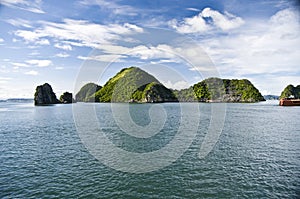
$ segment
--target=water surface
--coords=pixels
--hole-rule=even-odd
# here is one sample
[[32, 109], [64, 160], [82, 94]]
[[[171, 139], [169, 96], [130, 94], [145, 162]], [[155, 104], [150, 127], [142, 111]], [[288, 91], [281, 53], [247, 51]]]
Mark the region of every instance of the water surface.
[[[300, 107], [281, 107], [273, 103], [241, 104], [227, 104], [225, 124], [221, 135], [213, 151], [203, 159], [198, 158], [199, 149], [207, 130], [210, 119], [210, 104], [200, 104], [201, 119], [199, 129], [193, 142], [186, 152], [175, 162], [169, 166], [149, 173], [135, 174], [118, 171], [106, 166], [91, 155], [81, 141], [73, 120], [72, 105], [62, 105], [34, 107], [32, 103], [14, 103], [0, 102], [0, 198], [169, 198], [300, 198], [300, 125], [299, 121]], [[79, 103], [74, 105], [83, 108], [90, 106], [95, 106], [98, 119], [107, 136], [115, 145], [128, 151], [143, 152], [158, 150], [171, 141], [177, 131], [180, 119], [178, 104], [162, 104], [167, 113], [167, 121], [164, 126], [163, 131], [148, 139], [141, 139], [130, 136], [121, 131], [113, 120], [110, 109], [110, 104], [83, 104]], [[145, 126], [151, 122], [148, 111], [151, 105], [145, 104], [132, 105], [130, 111], [131, 117], [138, 125]]]

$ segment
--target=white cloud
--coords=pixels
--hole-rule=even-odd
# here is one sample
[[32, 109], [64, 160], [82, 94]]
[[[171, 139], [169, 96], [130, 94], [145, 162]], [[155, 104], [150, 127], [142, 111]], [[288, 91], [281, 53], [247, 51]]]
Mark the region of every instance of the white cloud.
[[33, 75], [34, 76], [38, 75], [38, 72], [33, 70], [26, 72], [23, 74], [29, 75]]
[[1, 4], [4, 5], [8, 7], [24, 10], [35, 13], [41, 14], [46, 13], [41, 9], [41, 5], [42, 1], [40, 0], [28, 1], [30, 0], [1, 0]]
[[21, 27], [32, 28], [32, 27], [29, 21], [27, 20], [21, 19], [17, 18], [19, 19], [10, 19], [6, 20], [6, 22], [12, 25], [17, 27]]
[[[224, 13], [226, 14], [221, 14], [221, 13], [215, 10], [213, 10], [209, 8], [204, 8], [198, 15], [188, 18], [184, 18], [183, 21], [179, 22], [178, 21], [174, 19], [170, 21], [169, 20], [169, 25], [173, 28], [178, 32], [183, 34], [186, 33], [206, 33], [212, 29], [214, 27], [220, 28], [223, 31], [227, 31], [232, 29], [237, 28], [244, 24], [244, 20], [241, 18], [233, 15], [227, 12]], [[212, 19], [212, 23], [208, 23], [205, 19], [210, 18]], [[189, 8], [189, 10], [197, 11], [195, 9]]]
[[171, 46], [163, 44], [159, 44], [161, 45], [146, 47], [148, 46], [137, 46], [131, 49], [127, 54], [132, 55], [139, 58], [140, 59], [144, 60], [155, 59], [163, 59], [168, 58], [173, 59], [171, 58], [176, 58], [176, 56], [174, 53], [174, 51]]
[[165, 82], [164, 81], [160, 82], [168, 88], [180, 90], [183, 89], [187, 88], [191, 85], [188, 82], [181, 80], [182, 81], [172, 82], [169, 80]]
[[178, 22], [178, 21], [174, 19], [168, 22], [170, 26], [176, 30], [178, 32], [183, 34], [186, 33], [196, 33], [208, 31], [210, 28], [208, 24], [207, 25], [205, 21], [202, 17], [200, 13], [199, 15], [189, 18], [185, 18], [182, 22]]
[[62, 52], [64, 53], [59, 53], [54, 56], [64, 58], [71, 56], [69, 54]]
[[50, 45], [50, 43], [48, 39], [42, 39], [37, 41], [36, 40], [35, 44], [40, 45]]
[[29, 60], [25, 61], [27, 64], [39, 67], [46, 67], [52, 64], [52, 61], [50, 60]]
[[88, 56], [90, 57], [79, 56], [76, 58], [83, 60], [93, 60], [103, 62], [109, 62], [107, 63], [114, 62], [122, 62], [122, 58], [126, 58], [126, 56], [120, 55], [108, 54], [104, 54], [106, 55]]
[[196, 8], [186, 8], [186, 10], [192, 11], [199, 12], [200, 10]]
[[[284, 85], [288, 82], [286, 78], [282, 80], [280, 77], [290, 74], [300, 74], [300, 69], [299, 65], [300, 61], [300, 48], [300, 19], [298, 11], [291, 9], [284, 9], [274, 14], [269, 20], [248, 22], [244, 25], [243, 29], [240, 29], [233, 34], [229, 34], [225, 36], [220, 36], [202, 40], [201, 44], [223, 75], [229, 77], [242, 77], [247, 78], [260, 83], [257, 83], [259, 89], [269, 91], [275, 93], [279, 93], [278, 89], [280, 84]], [[269, 87], [275, 88], [272, 91]]]
[[[143, 29], [137, 26], [132, 24], [126, 23], [122, 25], [117, 24], [113, 24], [105, 25], [92, 23], [83, 20], [79, 20], [65, 19], [63, 23], [43, 22], [42, 21], [43, 27], [39, 28], [32, 31], [24, 30], [19, 30], [15, 32], [15, 35], [22, 38], [27, 42], [32, 42], [34, 43], [46, 37], [51, 38], [58, 40], [67, 40], [64, 42], [71, 45], [75, 44], [88, 47], [97, 48], [102, 45], [106, 44], [110, 44], [117, 41], [122, 40], [130, 41], [130, 39], [126, 37], [130, 35], [143, 32]], [[55, 47], [69, 50], [70, 48], [65, 45], [60, 44], [56, 44]], [[66, 42], [70, 40], [74, 40], [71, 42]]]
[[[22, 38], [28, 43], [32, 42], [33, 43], [39, 45], [49, 45], [50, 43], [48, 39], [44, 39], [41, 37], [47, 36], [40, 33], [35, 32], [26, 30], [17, 30], [15, 33], [15, 35]], [[13, 39], [13, 42], [19, 41], [17, 39]]]
[[213, 10], [209, 8], [205, 8], [201, 13], [202, 17], [208, 18], [206, 17], [211, 17], [215, 26], [223, 30], [224, 31], [230, 30], [238, 27], [244, 24], [244, 20], [241, 18], [233, 15], [227, 12], [224, 13], [226, 14], [221, 14], [220, 12]]
[[71, 45], [67, 45], [56, 43], [54, 46], [54, 47], [65, 50], [70, 50], [68, 51], [72, 50], [72, 46]]
[[4, 39], [2, 38], [0, 38], [0, 43], [3, 43], [4, 41]]
[[116, 15], [121, 15], [136, 16], [139, 11], [139, 10], [132, 7], [133, 6], [125, 5], [120, 5], [111, 0], [112, 1], [100, 0], [84, 0], [80, 2], [82, 3], [80, 4], [85, 5], [97, 5], [102, 9], [108, 11], [106, 10], [110, 10], [110, 12]]
[[20, 67], [29, 67], [29, 65], [24, 63], [13, 62], [11, 63], [13, 66]]
[[0, 85], [2, 85], [7, 83], [13, 78], [5, 77], [0, 77]]
[[63, 70], [65, 68], [63, 67], [55, 67], [56, 70]]

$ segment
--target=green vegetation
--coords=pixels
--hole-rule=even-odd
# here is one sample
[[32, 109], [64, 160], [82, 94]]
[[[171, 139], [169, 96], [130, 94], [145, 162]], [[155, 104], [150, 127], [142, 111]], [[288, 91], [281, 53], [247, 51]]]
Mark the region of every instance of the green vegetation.
[[196, 97], [199, 101], [209, 101], [232, 102], [253, 102], [264, 101], [264, 99], [260, 92], [253, 85], [250, 81], [245, 79], [240, 80], [232, 79], [234, 80], [215, 78], [209, 78], [204, 80], [193, 86]]
[[159, 83], [155, 82], [151, 82], [151, 83], [141, 87], [135, 91], [132, 95], [132, 97], [133, 101], [142, 102], [167, 102], [165, 101], [171, 102], [178, 101], [175, 95], [171, 90], [167, 88], [163, 85]]
[[[111, 102], [173, 102], [177, 101], [184, 102], [253, 102], [264, 101], [264, 99], [260, 92], [256, 89], [250, 81], [245, 79], [240, 80], [232, 79], [234, 80], [215, 78], [208, 78], [186, 89], [178, 90], [170, 90], [160, 83], [156, 78], [144, 71], [136, 67], [132, 67], [128, 68], [124, 68], [113, 77], [107, 81], [103, 87], [91, 83], [84, 86], [76, 96], [76, 98], [83, 99], [82, 101]], [[93, 88], [91, 93], [89, 88]], [[94, 89], [96, 85], [98, 89]]]
[[250, 81], [245, 79], [241, 80], [234, 80], [215, 78], [208, 78], [194, 85], [187, 89], [184, 89], [179, 91], [175, 90], [174, 92], [179, 101], [194, 102], [192, 101], [205, 102], [253, 102], [264, 101], [264, 99], [260, 92], [253, 85]]
[[188, 87], [190, 88], [179, 90], [172, 90], [175, 96], [178, 100], [180, 102], [196, 102], [198, 101], [194, 92], [193, 87]]
[[133, 67], [123, 69], [107, 82], [95, 95], [96, 99], [97, 99], [101, 102], [128, 102], [132, 101], [137, 102], [153, 102], [174, 101], [175, 98], [172, 92], [161, 84], [158, 80], [151, 75], [144, 71], [138, 68]]
[[282, 92], [280, 96], [280, 99], [286, 98], [293, 97], [297, 99], [299, 99], [300, 97], [300, 85], [299, 85], [295, 87], [292, 85], [288, 85]]
[[75, 97], [77, 102], [95, 102], [95, 93], [102, 88], [102, 87], [96, 84], [92, 83], [87, 83], [89, 84], [84, 85], [76, 95]]

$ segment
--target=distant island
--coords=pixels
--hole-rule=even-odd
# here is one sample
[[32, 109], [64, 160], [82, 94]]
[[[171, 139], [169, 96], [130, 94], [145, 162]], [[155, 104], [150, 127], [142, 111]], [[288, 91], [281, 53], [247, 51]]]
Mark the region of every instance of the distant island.
[[245, 79], [240, 80], [234, 79], [233, 80], [216, 78], [208, 78], [186, 89], [178, 90], [174, 90], [167, 88], [153, 76], [141, 69], [136, 67], [131, 67], [123, 69], [105, 83], [103, 87], [94, 83], [89, 83], [83, 86], [73, 99], [72, 94], [67, 92], [62, 95], [59, 101], [56, 97], [54, 92], [49, 84], [45, 84], [37, 87], [34, 98], [35, 105], [42, 105], [62, 103], [85, 102], [122, 102], [145, 103], [176, 102], [244, 102], [242, 103], [266, 101], [259, 91], [249, 80]]
[[274, 95], [265, 95], [263, 96], [265, 100], [279, 100], [280, 96]]

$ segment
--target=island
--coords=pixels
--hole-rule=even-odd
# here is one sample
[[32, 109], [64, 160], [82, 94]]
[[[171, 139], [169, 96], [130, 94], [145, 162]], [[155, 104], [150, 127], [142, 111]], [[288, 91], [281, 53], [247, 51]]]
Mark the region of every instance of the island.
[[55, 104], [66, 103], [74, 103], [75, 101], [72, 96], [72, 93], [67, 92], [63, 93], [60, 97], [60, 100], [57, 99], [56, 95], [53, 91], [51, 85], [47, 83], [45, 83], [45, 84], [37, 86], [36, 89], [34, 96], [34, 105], [37, 106], [51, 105]]
[[214, 77], [206, 79], [193, 85], [188, 88], [180, 90], [175, 90], [167, 88], [152, 75], [137, 67], [131, 67], [127, 68], [124, 68], [106, 82], [103, 87], [91, 82], [83, 86], [75, 96], [75, 100], [70, 92], [65, 92], [58, 101], [49, 83], [37, 87], [34, 100], [36, 105], [54, 104], [61, 103], [86, 102], [119, 102], [142, 103], [182, 102], [226, 102], [248, 103], [266, 101], [259, 91], [249, 80], [245, 79], [240, 80], [236, 79], [223, 79]]
[[279, 105], [282, 106], [300, 106], [300, 85], [297, 85], [295, 88], [294, 86], [290, 84], [283, 90], [280, 96], [280, 100]]
[[[216, 78], [215, 77], [206, 79], [186, 89], [178, 90], [174, 90], [167, 88], [152, 75], [137, 67], [132, 67], [128, 68], [124, 68], [113, 77], [106, 82], [103, 87], [96, 84], [90, 83], [84, 85], [76, 95], [76, 100], [78, 101], [82, 101], [84, 95], [85, 102], [127, 102], [146, 103], [169, 102], [255, 102], [266, 101], [257, 88], [248, 80], [244, 79], [240, 80], [234, 79], [233, 80]], [[88, 90], [90, 92], [83, 92]]]

